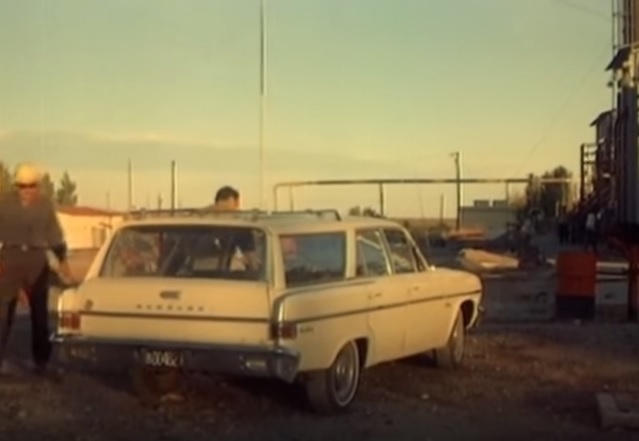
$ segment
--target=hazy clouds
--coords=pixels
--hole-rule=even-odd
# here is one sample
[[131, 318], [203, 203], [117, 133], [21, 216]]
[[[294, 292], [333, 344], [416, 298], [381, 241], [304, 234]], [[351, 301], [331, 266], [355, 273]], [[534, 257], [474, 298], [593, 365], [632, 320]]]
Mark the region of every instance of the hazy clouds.
[[[191, 173], [223, 173], [252, 174], [258, 170], [258, 148], [248, 146], [218, 146], [190, 141], [166, 140], [152, 135], [129, 136], [90, 135], [80, 133], [62, 132], [10, 131], [0, 135], [0, 151], [4, 160], [11, 163], [34, 159], [48, 168], [67, 169], [72, 172], [93, 170], [103, 172], [124, 170], [129, 159], [133, 161], [136, 170], [141, 172], [166, 170], [172, 160], [177, 160], [180, 170]], [[398, 167], [385, 161], [360, 159], [349, 156], [348, 152], [338, 156], [328, 149], [311, 153], [281, 150], [267, 146], [265, 161], [270, 173], [297, 174], [301, 176], [321, 171], [323, 177], [350, 177], [354, 175], [362, 176], [398, 173]]]

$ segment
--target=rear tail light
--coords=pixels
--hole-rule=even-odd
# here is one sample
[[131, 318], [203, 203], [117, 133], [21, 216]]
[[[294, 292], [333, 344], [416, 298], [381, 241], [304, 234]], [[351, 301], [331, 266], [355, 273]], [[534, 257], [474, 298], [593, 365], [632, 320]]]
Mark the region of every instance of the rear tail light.
[[274, 339], [288, 339], [286, 340], [296, 339], [298, 333], [297, 324], [288, 322], [279, 322], [273, 324], [271, 328], [271, 337]]
[[66, 330], [76, 331], [80, 330], [81, 324], [81, 315], [77, 312], [61, 312], [59, 319], [59, 328]]

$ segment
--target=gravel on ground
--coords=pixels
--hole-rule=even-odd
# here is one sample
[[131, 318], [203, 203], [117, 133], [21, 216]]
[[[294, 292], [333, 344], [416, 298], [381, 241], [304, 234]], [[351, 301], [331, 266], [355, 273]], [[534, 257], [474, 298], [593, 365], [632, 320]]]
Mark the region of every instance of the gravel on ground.
[[[301, 391], [275, 382], [251, 381], [195, 376], [189, 380], [191, 388], [182, 401], [170, 402], [153, 409], [144, 407], [131, 392], [124, 377], [107, 378], [84, 372], [67, 372], [60, 384], [35, 379], [22, 369], [17, 377], [0, 380], [0, 438], [28, 440], [132, 440], [140, 438], [182, 440], [218, 439], [241, 440], [324, 440], [336, 437], [358, 440], [414, 439], [455, 440], [512, 439], [516, 437], [545, 440], [639, 440], [639, 434], [621, 431], [603, 432], [598, 427], [594, 394], [601, 391], [619, 391], [639, 393], [639, 328], [632, 325], [596, 324], [494, 325], [487, 324], [470, 334], [466, 366], [456, 371], [439, 370], [431, 366], [427, 357], [411, 359], [373, 368], [366, 373], [358, 400], [351, 411], [344, 416], [320, 417], [308, 412]], [[14, 359], [25, 360], [26, 350], [15, 347]], [[27, 329], [19, 329], [16, 335], [23, 334]]]

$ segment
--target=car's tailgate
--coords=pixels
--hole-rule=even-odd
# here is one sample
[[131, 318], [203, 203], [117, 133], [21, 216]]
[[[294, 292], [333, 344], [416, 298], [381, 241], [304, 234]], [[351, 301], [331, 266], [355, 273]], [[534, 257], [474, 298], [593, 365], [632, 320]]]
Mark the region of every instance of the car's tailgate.
[[79, 331], [85, 337], [195, 343], [254, 344], [264, 344], [269, 338], [269, 306], [267, 284], [258, 282], [196, 279], [140, 278], [98, 278], [87, 281], [73, 294], [74, 300], [70, 302], [63, 299], [60, 304], [62, 309], [80, 311]]

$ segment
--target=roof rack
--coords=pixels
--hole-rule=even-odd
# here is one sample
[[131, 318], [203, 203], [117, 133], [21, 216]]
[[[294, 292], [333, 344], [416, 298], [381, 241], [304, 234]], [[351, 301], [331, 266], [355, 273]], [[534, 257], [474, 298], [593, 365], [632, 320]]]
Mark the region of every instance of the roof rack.
[[307, 216], [311, 216], [320, 218], [324, 218], [330, 216], [334, 219], [340, 221], [342, 218], [337, 209], [320, 209], [316, 210], [312, 209], [306, 209], [308, 210], [288, 211], [274, 211], [266, 213], [266, 217], [276, 217], [280, 216], [282, 217]]
[[131, 220], [157, 218], [184, 217], [214, 217], [223, 216], [239, 218], [244, 218], [253, 219], [261, 212], [258, 210], [213, 210], [207, 207], [203, 208], [166, 209], [147, 210], [143, 209], [127, 212], [124, 219]]
[[206, 208], [171, 209], [147, 210], [143, 209], [127, 212], [124, 217], [127, 220], [135, 220], [153, 218], [184, 217], [214, 217], [223, 216], [237, 218], [242, 218], [254, 221], [261, 219], [280, 217], [289, 217], [310, 216], [318, 218], [324, 218], [328, 215], [336, 220], [340, 221], [341, 217], [339, 213], [336, 209], [327, 209], [315, 210], [311, 209], [295, 211], [267, 211], [255, 209], [249, 210], [214, 210]]

